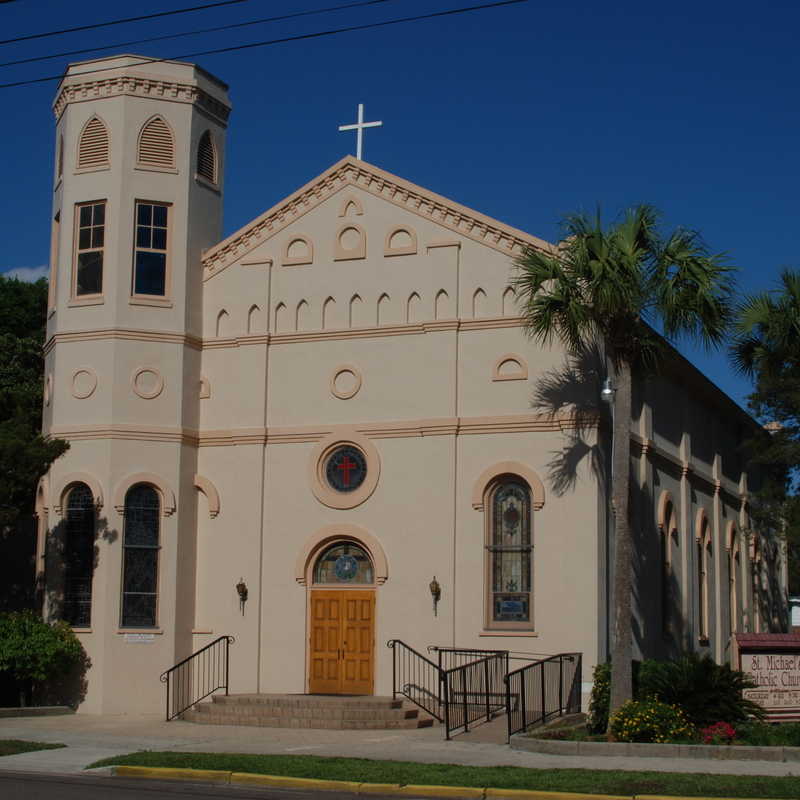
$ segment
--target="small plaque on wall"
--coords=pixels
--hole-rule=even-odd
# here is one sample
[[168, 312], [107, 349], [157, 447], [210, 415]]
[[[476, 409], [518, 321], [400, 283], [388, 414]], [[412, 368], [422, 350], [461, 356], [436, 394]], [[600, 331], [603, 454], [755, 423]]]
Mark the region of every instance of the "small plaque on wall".
[[155, 640], [155, 635], [150, 633], [125, 633], [124, 638], [125, 642], [131, 644], [153, 644]]

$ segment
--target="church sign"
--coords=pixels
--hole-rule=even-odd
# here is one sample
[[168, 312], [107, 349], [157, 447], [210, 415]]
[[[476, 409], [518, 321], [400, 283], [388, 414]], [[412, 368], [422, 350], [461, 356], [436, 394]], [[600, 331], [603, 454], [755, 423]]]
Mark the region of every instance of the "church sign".
[[739, 668], [751, 679], [756, 686], [743, 692], [744, 697], [757, 703], [764, 708], [770, 721], [800, 719], [800, 636], [789, 634], [735, 634]]

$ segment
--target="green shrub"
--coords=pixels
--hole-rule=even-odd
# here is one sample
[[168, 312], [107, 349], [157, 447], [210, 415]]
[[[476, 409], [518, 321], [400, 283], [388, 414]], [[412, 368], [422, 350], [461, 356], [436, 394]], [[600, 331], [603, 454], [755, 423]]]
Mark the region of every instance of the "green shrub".
[[0, 672], [5, 672], [15, 680], [19, 688], [21, 705], [25, 705], [25, 692], [29, 689], [33, 692], [43, 684], [61, 677], [85, 657], [83, 648], [69, 625], [64, 622], [46, 623], [31, 611], [0, 614]]
[[744, 673], [732, 669], [727, 665], [719, 665], [708, 655], [687, 654], [675, 661], [660, 662], [659, 668], [646, 672], [647, 680], [640, 681], [639, 696], [652, 696], [669, 705], [680, 707], [692, 725], [699, 727], [706, 727], [717, 722], [738, 723], [753, 717], [761, 720], [764, 716], [763, 707], [742, 697], [743, 690], [755, 686]]
[[762, 722], [747, 722], [736, 726], [736, 743], [755, 746], [785, 746], [800, 747], [800, 723], [790, 723], [770, 724]]
[[602, 733], [608, 728], [608, 715], [610, 700], [610, 678], [611, 668], [609, 663], [598, 663], [593, 669], [593, 683], [588, 710], [587, 729], [592, 733]]
[[615, 739], [622, 742], [663, 743], [673, 741], [685, 741], [693, 738], [694, 730], [680, 709], [652, 699], [636, 701], [629, 701], [622, 705], [612, 716], [610, 722], [610, 731]]

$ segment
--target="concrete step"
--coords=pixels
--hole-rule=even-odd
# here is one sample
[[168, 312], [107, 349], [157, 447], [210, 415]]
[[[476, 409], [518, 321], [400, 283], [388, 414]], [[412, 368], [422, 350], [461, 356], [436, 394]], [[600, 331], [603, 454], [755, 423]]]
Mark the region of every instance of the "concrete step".
[[421, 712], [417, 707], [389, 697], [356, 697], [300, 695], [248, 694], [244, 695], [213, 695], [209, 702], [200, 703], [182, 715], [183, 720], [203, 724], [259, 726], [258, 727], [366, 730], [431, 727], [435, 719]]

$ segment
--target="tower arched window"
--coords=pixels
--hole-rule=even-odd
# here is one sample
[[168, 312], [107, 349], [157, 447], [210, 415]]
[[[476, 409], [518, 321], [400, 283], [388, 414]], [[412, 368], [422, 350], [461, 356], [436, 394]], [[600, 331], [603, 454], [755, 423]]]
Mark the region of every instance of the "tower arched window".
[[698, 521], [697, 544], [697, 566], [698, 622], [698, 635], [701, 642], [705, 643], [709, 641], [713, 605], [711, 595], [711, 591], [713, 587], [713, 553], [710, 527], [707, 519], [703, 513]]
[[137, 147], [137, 162], [140, 167], [161, 169], [175, 169], [175, 144], [172, 131], [162, 116], [155, 116], [146, 122], [140, 132]]
[[123, 627], [155, 627], [157, 618], [158, 578], [158, 560], [160, 545], [160, 506], [158, 493], [153, 487], [145, 484], [137, 484], [129, 489], [125, 497], [124, 512], [124, 538], [121, 623]]
[[109, 166], [109, 135], [107, 126], [95, 115], [88, 121], [80, 135], [78, 150], [77, 166], [78, 170], [89, 169], [100, 169]]
[[206, 130], [201, 136], [198, 144], [197, 155], [196, 172], [198, 176], [215, 185], [218, 183], [218, 161], [216, 148], [210, 131]]
[[527, 483], [514, 474], [500, 477], [490, 489], [486, 552], [488, 581], [487, 616], [489, 628], [531, 628], [533, 623], [532, 602], [532, 539], [531, 490]]
[[91, 489], [85, 483], [76, 483], [69, 493], [66, 504], [64, 554], [64, 586], [63, 619], [74, 627], [89, 627], [91, 623], [92, 582], [94, 558], [95, 507]]

